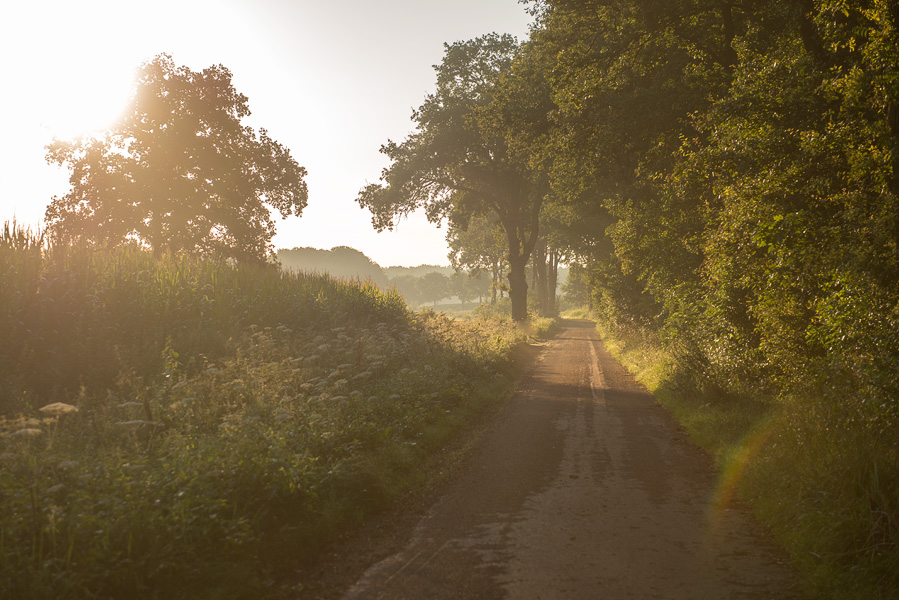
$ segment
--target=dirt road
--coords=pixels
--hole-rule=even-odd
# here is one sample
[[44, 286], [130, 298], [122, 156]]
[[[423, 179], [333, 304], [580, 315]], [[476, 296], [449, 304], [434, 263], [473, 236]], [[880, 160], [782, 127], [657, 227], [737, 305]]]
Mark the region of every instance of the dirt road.
[[421, 520], [404, 549], [370, 567], [344, 596], [348, 600], [381, 598], [386, 599], [498, 598], [521, 599], [731, 599], [796, 598], [794, 577], [776, 550], [742, 508], [715, 509], [710, 501], [716, 481], [708, 458], [688, 443], [671, 419], [605, 350], [589, 322], [568, 321], [564, 332], [544, 349], [532, 373], [475, 452], [465, 470]]

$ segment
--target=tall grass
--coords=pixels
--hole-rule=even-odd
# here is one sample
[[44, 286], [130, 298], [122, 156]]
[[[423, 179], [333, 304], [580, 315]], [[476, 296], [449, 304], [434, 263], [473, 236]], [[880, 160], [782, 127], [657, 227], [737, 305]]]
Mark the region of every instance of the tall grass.
[[385, 506], [418, 477], [421, 464], [483, 406], [508, 390], [513, 355], [526, 336], [513, 326], [494, 322], [459, 325], [433, 312], [412, 316], [398, 296], [361, 284], [284, 273], [275, 268], [244, 268], [174, 256], [155, 258], [138, 248], [101, 251], [47, 246], [39, 236], [8, 227], [0, 244], [0, 334], [5, 341], [0, 353], [0, 598], [275, 597], [299, 592], [289, 573], [301, 562], [314, 560], [337, 534]]
[[789, 551], [803, 574], [809, 597], [838, 600], [899, 598], [899, 429], [886, 415], [887, 404], [875, 401], [849, 379], [821, 368], [807, 370], [805, 379], [772, 396], [773, 383], [759, 381], [755, 393], [744, 379], [729, 385], [723, 377], [705, 373], [677, 348], [642, 330], [617, 328], [601, 323], [598, 328], [614, 354], [646, 384], [688, 430], [692, 439], [716, 458], [721, 478], [716, 492], [719, 502], [736, 494], [749, 501], [763, 521]]

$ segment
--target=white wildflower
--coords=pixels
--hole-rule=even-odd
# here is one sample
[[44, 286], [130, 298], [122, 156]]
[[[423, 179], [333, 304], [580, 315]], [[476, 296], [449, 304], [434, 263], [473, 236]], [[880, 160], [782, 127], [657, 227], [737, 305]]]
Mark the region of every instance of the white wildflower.
[[39, 409], [39, 411], [49, 415], [58, 416], [65, 414], [73, 413], [78, 411], [78, 408], [69, 404], [57, 402], [45, 406]]
[[20, 438], [35, 437], [40, 435], [44, 432], [42, 430], [34, 428], [25, 428], [16, 431], [10, 434], [9, 433], [10, 437], [22, 437]]

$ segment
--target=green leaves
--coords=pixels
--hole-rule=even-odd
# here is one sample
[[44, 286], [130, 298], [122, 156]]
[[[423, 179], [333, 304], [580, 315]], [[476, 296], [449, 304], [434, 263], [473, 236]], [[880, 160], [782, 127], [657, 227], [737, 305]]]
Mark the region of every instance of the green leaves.
[[274, 226], [268, 208], [278, 211], [284, 217], [299, 215], [307, 203], [306, 171], [263, 129], [258, 134], [240, 121], [250, 113], [246, 97], [234, 90], [229, 70], [219, 64], [197, 72], [174, 64], [170, 56], [162, 54], [141, 66], [132, 100], [121, 121], [98, 136], [70, 142], [55, 140], [48, 148], [47, 159], [71, 169], [71, 192], [52, 201], [45, 214], [51, 234], [61, 240], [79, 239], [102, 246], [119, 245], [135, 240], [159, 253], [165, 250], [264, 263], [270, 256]]
[[[524, 267], [537, 241], [540, 211], [547, 192], [547, 181], [532, 139], [546, 129], [547, 113], [540, 113], [540, 107], [548, 105], [548, 89], [542, 83], [542, 70], [526, 67], [527, 61], [515, 39], [507, 35], [489, 34], [476, 39], [447, 45], [442, 63], [437, 66], [437, 88], [413, 115], [417, 128], [401, 145], [390, 141], [380, 149], [391, 159], [391, 165], [382, 172], [381, 183], [368, 185], [360, 191], [357, 202], [373, 214], [372, 223], [379, 230], [394, 228], [397, 219], [423, 207], [430, 221], [438, 222], [447, 217], [459, 224], [467, 222], [472, 215], [495, 215], [505, 232], [510, 270], [510, 293], [514, 303], [513, 319], [526, 319], [526, 287]], [[545, 104], [535, 106], [529, 97], [521, 98], [519, 93], [533, 85], [536, 94], [543, 93]]]

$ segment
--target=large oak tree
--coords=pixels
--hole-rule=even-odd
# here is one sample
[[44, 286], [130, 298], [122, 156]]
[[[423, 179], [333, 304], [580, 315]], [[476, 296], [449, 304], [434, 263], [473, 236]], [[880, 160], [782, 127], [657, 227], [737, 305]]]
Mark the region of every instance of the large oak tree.
[[271, 138], [263, 128], [258, 133], [240, 121], [250, 114], [247, 98], [234, 88], [230, 71], [219, 64], [197, 72], [175, 64], [169, 55], [162, 54], [142, 65], [131, 100], [118, 124], [99, 135], [70, 141], [54, 140], [48, 147], [47, 160], [69, 168], [71, 191], [53, 199], [46, 212], [47, 227], [58, 240], [78, 239], [101, 245], [115, 245], [135, 241], [157, 252], [183, 252], [251, 262], [268, 260], [272, 253], [271, 240], [275, 232], [270, 210], [278, 211], [283, 217], [300, 214], [307, 201], [306, 171], [291, 156], [289, 150]]
[[525, 267], [536, 243], [539, 230], [539, 215], [548, 186], [539, 164], [531, 155], [533, 137], [543, 134], [547, 125], [547, 106], [531, 97], [541, 94], [548, 104], [548, 88], [540, 85], [542, 71], [531, 68], [514, 37], [489, 34], [473, 40], [447, 45], [443, 62], [437, 66], [437, 89], [412, 116], [418, 127], [400, 144], [390, 141], [380, 150], [391, 159], [391, 165], [382, 172], [381, 183], [367, 185], [358, 196], [359, 205], [372, 211], [374, 226], [379, 230], [393, 228], [397, 219], [423, 206], [432, 222], [448, 218], [455, 223], [464, 223], [473, 215], [495, 214], [506, 235], [509, 270], [508, 276], [513, 320], [524, 320], [527, 316], [527, 289]]

